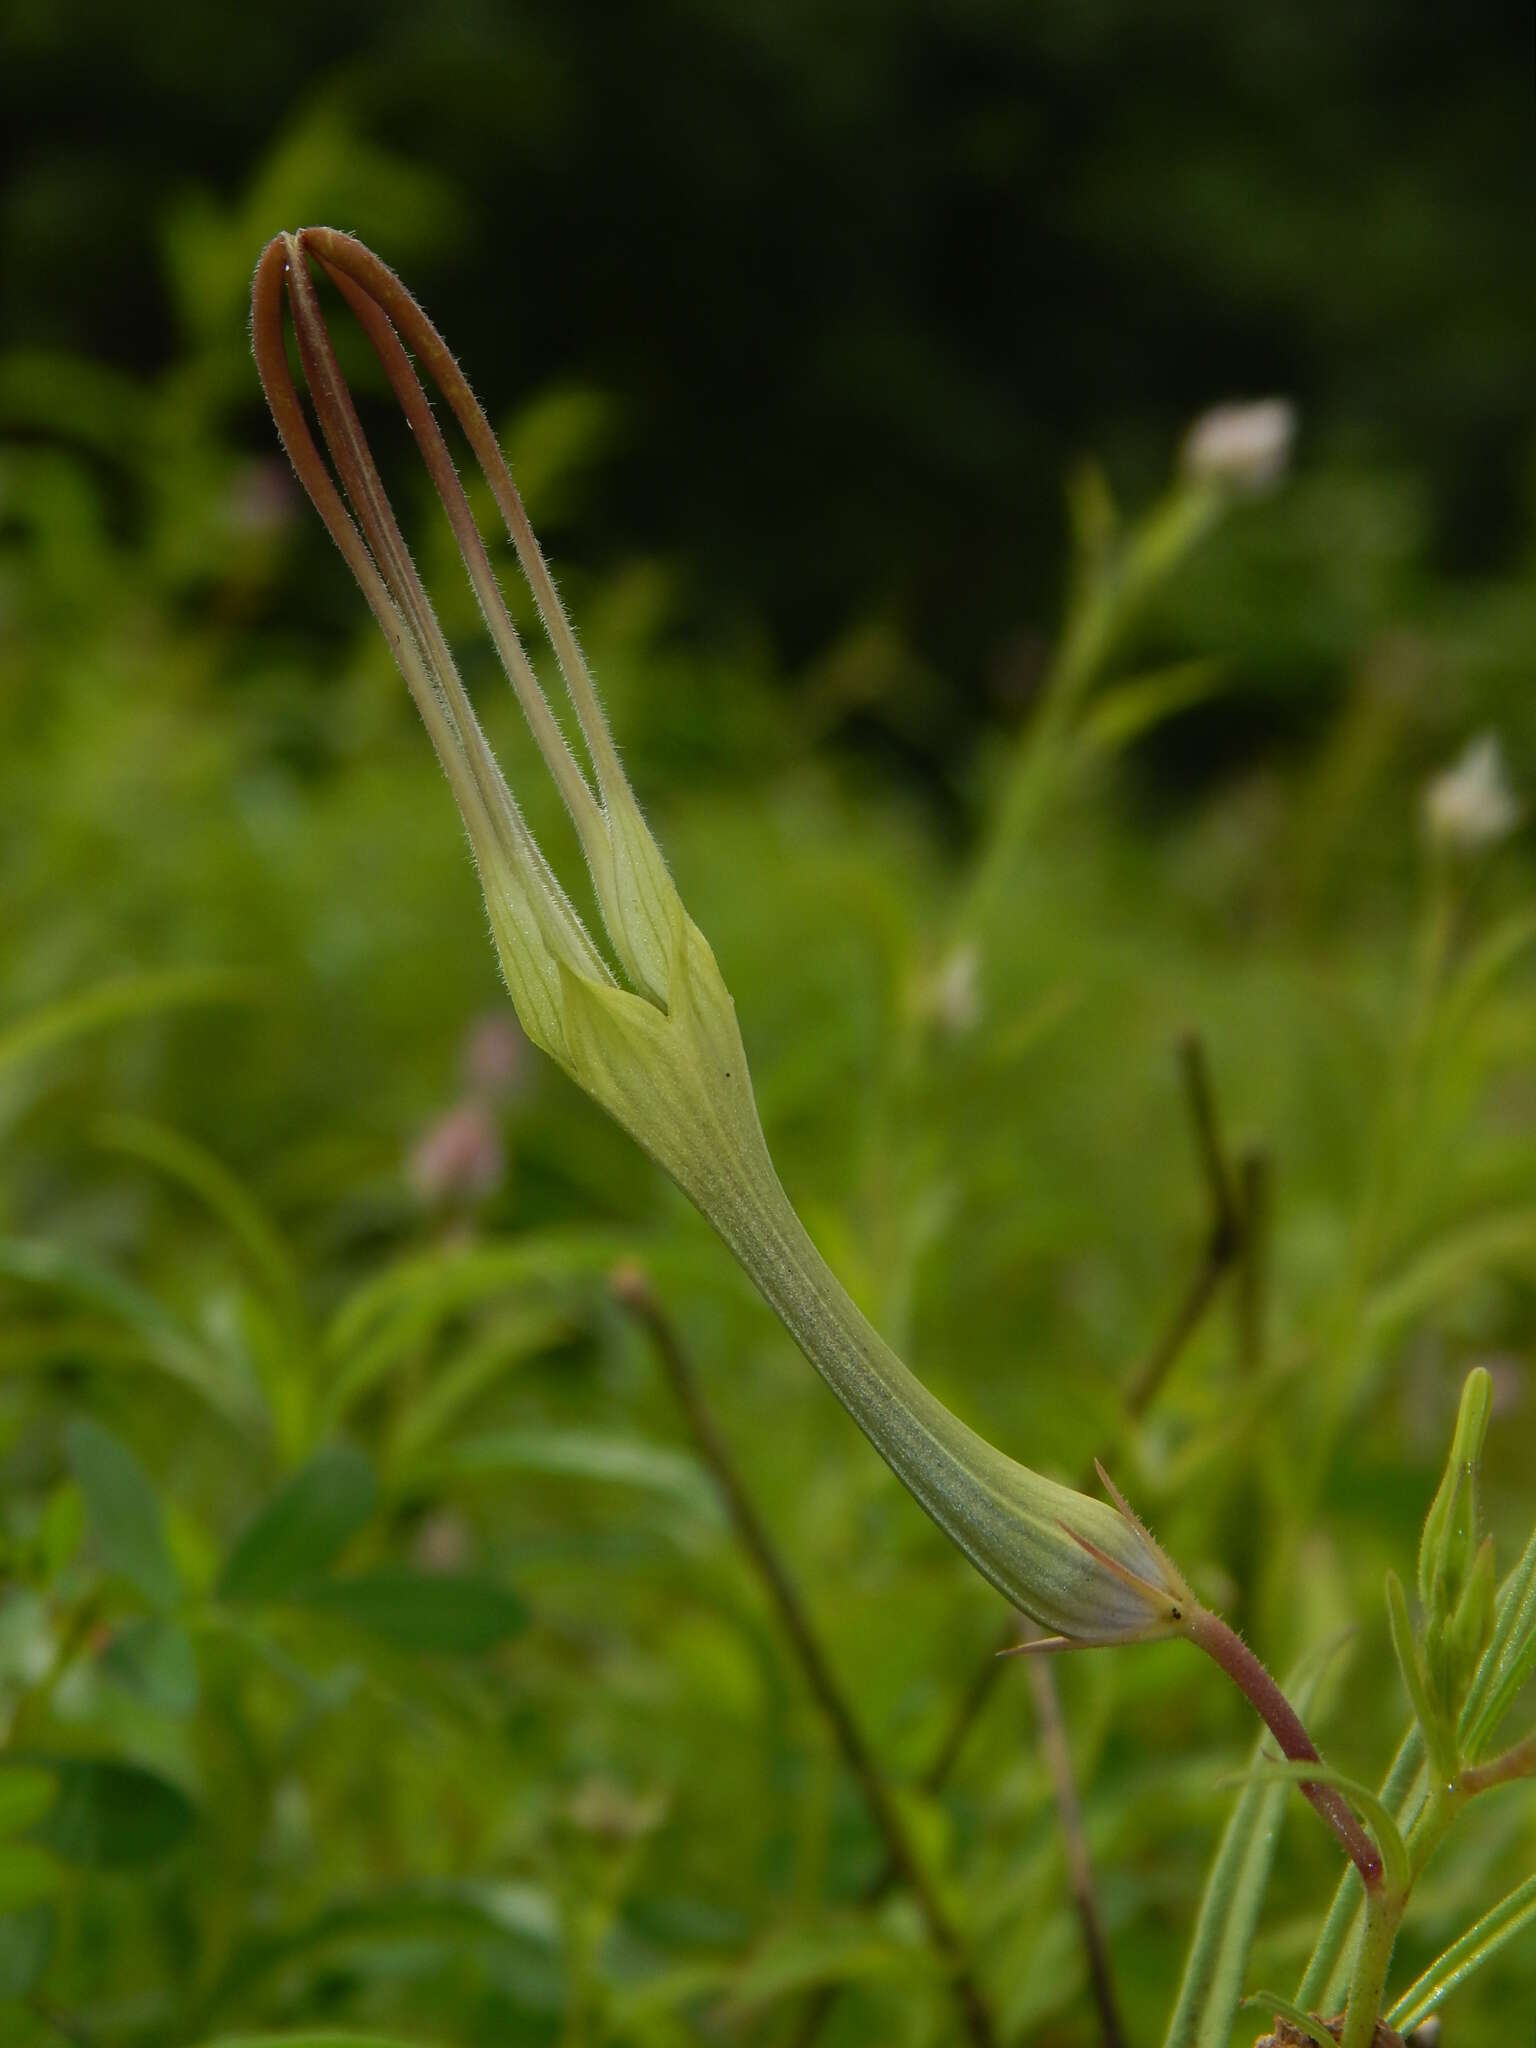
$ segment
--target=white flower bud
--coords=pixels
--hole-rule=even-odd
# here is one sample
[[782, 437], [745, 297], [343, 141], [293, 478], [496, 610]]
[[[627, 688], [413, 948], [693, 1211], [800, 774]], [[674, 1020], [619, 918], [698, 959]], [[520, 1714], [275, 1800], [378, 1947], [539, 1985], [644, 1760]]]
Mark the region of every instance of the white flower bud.
[[1198, 417], [1185, 436], [1181, 457], [1183, 471], [1191, 481], [1241, 493], [1255, 493], [1271, 487], [1283, 477], [1289, 463], [1297, 422], [1296, 411], [1290, 401], [1277, 397], [1258, 401], [1220, 404]]
[[1518, 825], [1522, 811], [1507, 781], [1501, 748], [1497, 736], [1489, 731], [1470, 742], [1455, 763], [1432, 779], [1424, 792], [1424, 814], [1431, 838], [1448, 850], [1463, 854], [1476, 853], [1508, 836]]

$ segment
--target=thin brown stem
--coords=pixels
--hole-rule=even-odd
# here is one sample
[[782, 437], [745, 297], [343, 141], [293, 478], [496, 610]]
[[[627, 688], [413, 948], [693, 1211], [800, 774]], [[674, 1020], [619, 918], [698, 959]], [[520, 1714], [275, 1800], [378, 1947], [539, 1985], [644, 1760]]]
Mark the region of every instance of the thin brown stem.
[[1080, 1925], [1093, 2000], [1098, 2011], [1103, 2048], [1124, 2048], [1126, 2038], [1117, 2003], [1109, 1953], [1057, 1689], [1048, 1664], [1039, 1658], [1025, 1659], [1035, 1708], [1038, 1737], [1050, 1776], [1065, 1853], [1069, 1884]]
[[1213, 1250], [1218, 1248], [1224, 1262], [1229, 1262], [1235, 1253], [1241, 1224], [1220, 1132], [1207, 1053], [1202, 1035], [1191, 1027], [1182, 1033], [1176, 1048], [1200, 1160], [1209, 1193]]
[[1237, 1341], [1239, 1366], [1250, 1377], [1263, 1367], [1267, 1346], [1270, 1234], [1273, 1169], [1268, 1149], [1255, 1145], [1244, 1149], [1239, 1161], [1240, 1240], [1237, 1285]]
[[989, 2048], [997, 2039], [995, 2026], [969, 1964], [965, 1948], [910, 1837], [892, 1794], [821, 1642], [797, 1584], [743, 1482], [676, 1329], [640, 1269], [626, 1265], [612, 1276], [614, 1296], [646, 1333], [695, 1442], [709, 1468], [739, 1542], [767, 1590], [813, 1694], [854, 1777], [883, 1842], [890, 1867], [913, 1896], [934, 1949], [950, 1971], [953, 1990], [969, 2040], [979, 2048]]
[[[1262, 1662], [1234, 1630], [1218, 1616], [1199, 1606], [1186, 1617], [1187, 1635], [1231, 1677], [1275, 1735], [1284, 1756], [1290, 1761], [1322, 1763], [1321, 1757], [1296, 1712]], [[1299, 1788], [1330, 1827], [1359, 1872], [1368, 1895], [1380, 1889], [1383, 1881], [1383, 1860], [1342, 1793], [1335, 1786], [1304, 1780]]]
[[1532, 1732], [1500, 1755], [1482, 1764], [1467, 1767], [1460, 1772], [1457, 1784], [1458, 1790], [1471, 1797], [1501, 1784], [1536, 1775], [1536, 1732]]

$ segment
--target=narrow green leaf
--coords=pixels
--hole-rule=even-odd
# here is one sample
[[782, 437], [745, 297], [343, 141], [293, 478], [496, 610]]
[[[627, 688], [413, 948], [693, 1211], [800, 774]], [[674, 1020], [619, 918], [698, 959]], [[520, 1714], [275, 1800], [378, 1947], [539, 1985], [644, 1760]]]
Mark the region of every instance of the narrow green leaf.
[[1493, 1213], [1445, 1234], [1428, 1250], [1380, 1285], [1371, 1296], [1367, 1311], [1374, 1337], [1381, 1343], [1396, 1329], [1492, 1270], [1525, 1270], [1536, 1247], [1536, 1206]]
[[250, 1002], [258, 986], [252, 976], [231, 970], [190, 968], [143, 974], [110, 981], [36, 1011], [0, 1033], [0, 1070], [51, 1046], [115, 1022], [186, 1005]]
[[528, 1610], [518, 1594], [481, 1576], [414, 1573], [402, 1568], [383, 1568], [357, 1576], [323, 1582], [306, 1588], [297, 1599], [306, 1610], [345, 1622], [407, 1653], [478, 1657], [519, 1633], [528, 1625]]
[[1306, 1783], [1326, 1784], [1342, 1792], [1358, 1808], [1370, 1826], [1382, 1858], [1387, 1883], [1403, 1897], [1411, 1887], [1411, 1867], [1406, 1844], [1395, 1819], [1379, 1796], [1362, 1784], [1326, 1764], [1304, 1761], [1263, 1762], [1256, 1773], [1259, 1777], [1298, 1785]]
[[1485, 1964], [1520, 1931], [1536, 1919], [1536, 1876], [1530, 1877], [1478, 1921], [1410, 1986], [1387, 2015], [1390, 2024], [1403, 2033], [1420, 2023], [1449, 1994]]
[[589, 1431], [528, 1428], [489, 1432], [444, 1448], [410, 1469], [411, 1479], [435, 1483], [516, 1476], [564, 1478], [630, 1486], [670, 1498], [703, 1516], [718, 1518], [718, 1499], [702, 1467], [686, 1454], [636, 1438]]
[[181, 1845], [193, 1828], [197, 1811], [182, 1790], [146, 1768], [112, 1759], [53, 1758], [25, 1760], [45, 1764], [58, 1780], [59, 1798], [34, 1831], [34, 1839], [65, 1863], [90, 1868], [125, 1868], [157, 1861]]
[[1081, 738], [1093, 751], [1112, 752], [1125, 748], [1160, 723], [1207, 700], [1226, 686], [1228, 679], [1221, 663], [1202, 658], [1171, 665], [1119, 682], [1101, 691], [1082, 719]]
[[311, 1917], [276, 1933], [248, 1934], [208, 1993], [205, 2011], [223, 2011], [242, 2001], [248, 2004], [256, 1987], [293, 1973], [301, 1963], [316, 1965], [326, 1958], [345, 1958], [349, 1966], [370, 1953], [393, 1957], [425, 1940], [490, 1942], [537, 1970], [549, 1986], [551, 2008], [557, 2009], [561, 1995], [562, 1911], [549, 1894], [529, 1884], [439, 1880], [416, 1882], [369, 1893], [326, 1906]]
[[1443, 1475], [1423, 1526], [1418, 1563], [1419, 1594], [1427, 1616], [1439, 1616], [1453, 1607], [1479, 1541], [1478, 1470], [1492, 1405], [1492, 1377], [1485, 1367], [1470, 1372], [1463, 1386], [1452, 1442]]
[[169, 1608], [180, 1598], [180, 1585], [165, 1537], [163, 1512], [149, 1476], [135, 1454], [108, 1430], [90, 1418], [77, 1418], [65, 1431], [66, 1447], [103, 1559], [109, 1569], [125, 1578], [153, 1607]]
[[403, 1412], [391, 1447], [396, 1464], [418, 1460], [505, 1372], [574, 1337], [577, 1327], [566, 1307], [547, 1299], [516, 1302], [498, 1313], [483, 1333], [445, 1360], [429, 1384], [423, 1386]]
[[302, 1286], [293, 1256], [280, 1231], [247, 1187], [216, 1156], [173, 1129], [136, 1116], [114, 1115], [100, 1121], [95, 1131], [100, 1143], [156, 1168], [189, 1190], [230, 1232], [246, 1251], [251, 1267], [275, 1297], [291, 1321], [297, 1322], [301, 1317]]
[[1536, 1668], [1536, 1535], [1534, 1531], [1521, 1557], [1505, 1581], [1498, 1598], [1493, 1634], [1475, 1672], [1461, 1716], [1460, 1732], [1464, 1753], [1473, 1762], [1482, 1760], [1502, 1720]]
[[52, 1805], [57, 1793], [56, 1779], [49, 1770], [20, 1767], [0, 1769], [0, 1839], [23, 1833], [37, 1823]]
[[273, 1602], [285, 1599], [307, 1583], [320, 1579], [373, 1513], [378, 1489], [372, 1465], [362, 1451], [343, 1443], [320, 1449], [278, 1489], [235, 1543], [217, 1585], [218, 1596], [229, 1602]]
[[1386, 1574], [1385, 1591], [1391, 1638], [1404, 1685], [1436, 1768], [1448, 1778], [1454, 1775], [1457, 1763], [1450, 1753], [1449, 1734], [1444, 1718], [1431, 1698], [1427, 1675], [1408, 1611], [1405, 1591], [1397, 1574], [1390, 1570]]
[[259, 1392], [250, 1380], [239, 1377], [154, 1298], [100, 1264], [67, 1247], [37, 1240], [5, 1238], [0, 1239], [0, 1275], [82, 1304], [126, 1331], [145, 1361], [195, 1391], [208, 1404], [243, 1429], [264, 1424]]
[[1290, 2025], [1319, 2048], [1337, 2048], [1337, 2041], [1317, 2017], [1279, 1994], [1262, 1989], [1242, 1999], [1242, 2007], [1268, 2010], [1278, 2018], [1288, 2021]]
[[459, 1311], [526, 1285], [584, 1276], [601, 1277], [622, 1257], [635, 1254], [635, 1239], [610, 1232], [572, 1230], [534, 1234], [507, 1243], [442, 1250], [410, 1257], [363, 1284], [339, 1308], [325, 1332], [324, 1347], [333, 1364], [340, 1364], [386, 1320], [404, 1312], [428, 1307], [436, 1316]]
[[[1217, 1849], [1190, 1944], [1178, 1999], [1165, 2038], [1165, 2048], [1227, 2048], [1286, 1803], [1284, 1786], [1264, 1783], [1254, 1774], [1266, 1755], [1267, 1734], [1256, 1744], [1249, 1773]], [[1286, 1683], [1286, 1696], [1304, 1714], [1315, 1695], [1325, 1660], [1319, 1655], [1305, 1661]]]
[[[1342, 2002], [1349, 1959], [1355, 1947], [1364, 1908], [1364, 1891], [1357, 1871], [1351, 1863], [1341, 1877], [1297, 1994], [1298, 2001], [1309, 2008], [1334, 2010]], [[1407, 1730], [1378, 1797], [1397, 1818], [1400, 1832], [1406, 1835], [1425, 1802], [1427, 1773], [1422, 1734], [1415, 1721]]]

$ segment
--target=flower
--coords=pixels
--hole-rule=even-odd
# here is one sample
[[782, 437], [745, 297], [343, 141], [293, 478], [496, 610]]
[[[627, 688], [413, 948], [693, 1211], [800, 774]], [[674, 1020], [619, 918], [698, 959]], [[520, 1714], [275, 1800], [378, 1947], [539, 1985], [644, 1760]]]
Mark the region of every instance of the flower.
[[1455, 763], [1430, 780], [1424, 795], [1425, 820], [1432, 840], [1453, 853], [1476, 854], [1509, 835], [1520, 822], [1521, 810], [1507, 779], [1498, 735], [1488, 731], [1469, 742]]
[[458, 1200], [474, 1204], [495, 1192], [504, 1181], [506, 1166], [504, 1147], [493, 1115], [482, 1099], [470, 1098], [442, 1113], [424, 1131], [411, 1151], [407, 1167], [413, 1189], [422, 1203], [436, 1205]]
[[1290, 401], [1276, 397], [1258, 401], [1220, 404], [1203, 413], [1188, 430], [1182, 447], [1182, 468], [1192, 481], [1247, 494], [1270, 488], [1285, 475], [1296, 430], [1296, 411]]
[[[507, 987], [523, 1030], [661, 1164], [702, 1211], [880, 1454], [938, 1524], [1013, 1605], [1065, 1640], [1102, 1644], [1184, 1632], [1194, 1604], [1177, 1572], [1117, 1495], [1112, 1506], [1050, 1481], [992, 1447], [938, 1401], [882, 1341], [822, 1260], [779, 1183], [760, 1125], [734, 1005], [708, 943], [686, 911], [624, 774], [588, 669], [493, 432], [441, 336], [398, 278], [360, 242], [331, 229], [277, 236], [260, 259], [253, 286], [253, 342], [259, 374], [282, 441], [303, 485], [363, 590], [426, 723], [470, 838]], [[588, 932], [543, 856], [486, 742], [386, 495], [321, 313], [312, 262], [330, 279], [364, 330], [405, 413], [449, 519], [495, 647], [581, 838], [609, 949]], [[504, 519], [577, 718], [589, 765], [584, 770], [564, 738], [509, 616], [477, 526], [407, 345], [459, 422]], [[336, 472], [323, 459], [289, 371], [284, 332], [285, 295], [321, 436]]]

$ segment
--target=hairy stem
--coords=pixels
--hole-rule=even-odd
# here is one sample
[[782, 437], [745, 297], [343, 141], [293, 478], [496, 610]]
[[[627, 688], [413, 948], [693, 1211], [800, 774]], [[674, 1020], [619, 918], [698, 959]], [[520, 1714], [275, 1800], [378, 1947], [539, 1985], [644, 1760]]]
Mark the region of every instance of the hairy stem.
[[[1197, 1605], [1186, 1618], [1187, 1634], [1231, 1677], [1275, 1735], [1285, 1757], [1292, 1761], [1322, 1763], [1321, 1757], [1296, 1712], [1262, 1662], [1229, 1625], [1208, 1610]], [[1370, 1899], [1384, 1888], [1382, 1858], [1342, 1793], [1330, 1785], [1303, 1781], [1299, 1788], [1333, 1831], [1358, 1871]]]
[[1394, 1946], [1406, 1900], [1395, 1895], [1388, 1887], [1379, 1886], [1373, 1891], [1368, 1889], [1364, 1927], [1352, 1974], [1340, 2048], [1373, 2048]]

